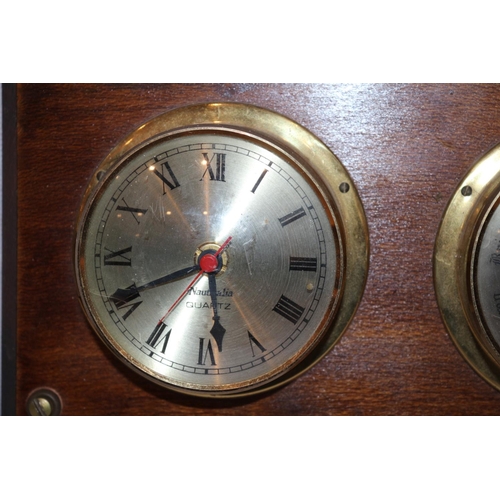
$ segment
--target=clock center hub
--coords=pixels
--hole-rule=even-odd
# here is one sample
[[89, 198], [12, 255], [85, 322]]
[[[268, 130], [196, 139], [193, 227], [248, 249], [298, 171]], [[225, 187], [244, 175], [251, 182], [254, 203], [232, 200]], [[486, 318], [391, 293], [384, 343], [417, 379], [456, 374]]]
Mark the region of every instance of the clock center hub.
[[219, 265], [218, 259], [214, 254], [208, 253], [202, 256], [199, 260], [200, 268], [205, 272], [212, 272], [216, 271], [216, 270]]
[[196, 251], [194, 257], [195, 263], [199, 264], [201, 270], [206, 273], [216, 274], [217, 276], [225, 272], [227, 268], [228, 258], [225, 248], [220, 254], [216, 255], [222, 246], [215, 243], [205, 243], [200, 245]]

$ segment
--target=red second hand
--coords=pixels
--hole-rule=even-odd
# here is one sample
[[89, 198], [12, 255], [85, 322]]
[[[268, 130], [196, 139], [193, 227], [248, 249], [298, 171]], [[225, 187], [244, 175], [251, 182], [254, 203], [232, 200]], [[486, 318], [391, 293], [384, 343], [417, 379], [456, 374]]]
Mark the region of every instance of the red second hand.
[[[188, 292], [191, 287], [199, 280], [205, 271], [205, 269], [201, 269], [195, 277], [186, 288], [178, 298], [172, 305], [163, 317], [159, 320], [158, 325], [162, 323], [185, 296]], [[214, 258], [217, 258], [222, 251], [226, 248], [232, 239], [231, 235], [227, 239], [214, 255]]]

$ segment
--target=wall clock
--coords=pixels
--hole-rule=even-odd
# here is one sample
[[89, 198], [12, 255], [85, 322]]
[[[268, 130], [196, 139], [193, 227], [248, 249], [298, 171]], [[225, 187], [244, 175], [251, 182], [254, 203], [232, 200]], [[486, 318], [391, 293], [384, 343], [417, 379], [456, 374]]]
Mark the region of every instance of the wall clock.
[[455, 344], [465, 359], [487, 382], [500, 390], [500, 182], [500, 146], [497, 146], [475, 163], [460, 183], [449, 203], [443, 218], [436, 242], [434, 261], [436, 293], [443, 319]]
[[368, 233], [363, 208], [355, 187], [345, 168], [323, 143], [304, 128], [281, 115], [260, 107], [234, 103], [212, 103], [177, 108], [148, 121], [122, 140], [95, 171], [83, 200], [76, 229], [75, 266], [80, 299], [87, 318], [103, 342], [128, 366], [150, 380], [173, 390], [201, 396], [224, 397], [256, 393], [282, 385], [312, 366], [334, 346], [350, 322], [362, 296], [368, 269]]

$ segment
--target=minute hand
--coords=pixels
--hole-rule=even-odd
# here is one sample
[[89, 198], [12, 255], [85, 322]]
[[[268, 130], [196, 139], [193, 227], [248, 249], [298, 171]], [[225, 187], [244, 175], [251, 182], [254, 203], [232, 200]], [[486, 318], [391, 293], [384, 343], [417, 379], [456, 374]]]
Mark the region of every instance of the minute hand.
[[216, 277], [212, 274], [208, 274], [209, 283], [209, 287], [214, 315], [213, 317], [214, 323], [212, 328], [210, 332], [216, 341], [218, 348], [219, 352], [222, 352], [222, 343], [223, 339], [226, 329], [221, 325], [220, 321], [220, 317], [218, 313], [217, 296], [217, 292]]
[[151, 281], [140, 286], [133, 285], [125, 289], [119, 288], [109, 297], [115, 304], [118, 307], [124, 305], [137, 297], [139, 293], [147, 289], [171, 283], [185, 277], [200, 271], [200, 267], [198, 264], [185, 268]]

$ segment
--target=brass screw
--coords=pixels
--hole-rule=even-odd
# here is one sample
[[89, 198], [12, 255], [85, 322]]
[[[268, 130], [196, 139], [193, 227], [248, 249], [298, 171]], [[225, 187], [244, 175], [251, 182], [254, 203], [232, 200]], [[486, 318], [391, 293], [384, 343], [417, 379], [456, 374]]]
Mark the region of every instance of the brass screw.
[[45, 388], [41, 388], [32, 392], [28, 397], [26, 404], [26, 408], [29, 415], [34, 416], [53, 416], [60, 415], [61, 411], [61, 401], [59, 395], [51, 389]]
[[346, 182], [342, 182], [339, 186], [339, 191], [340, 189], [341, 193], [347, 193], [350, 189], [350, 185]]
[[469, 186], [464, 186], [461, 190], [461, 194], [465, 197], [471, 196], [472, 192], [472, 188]]

